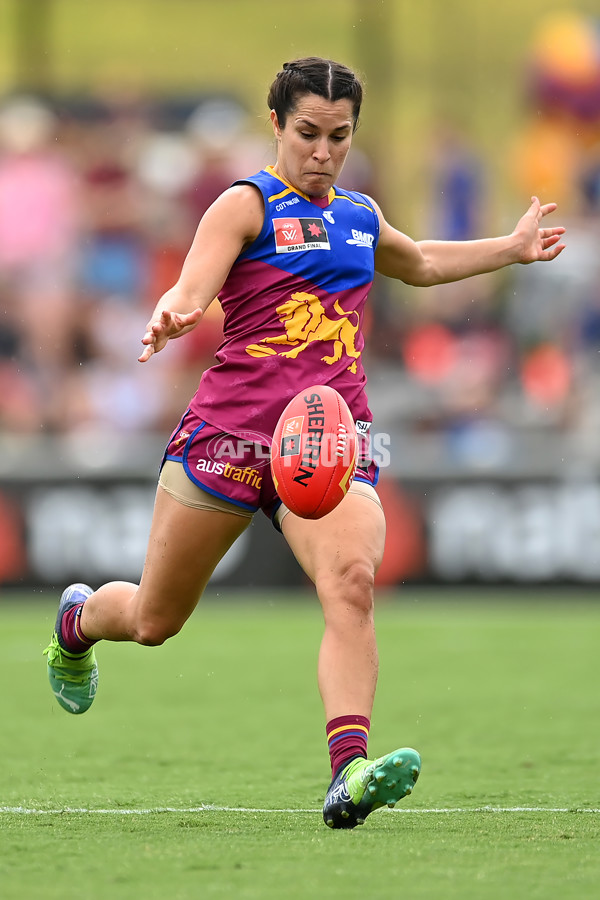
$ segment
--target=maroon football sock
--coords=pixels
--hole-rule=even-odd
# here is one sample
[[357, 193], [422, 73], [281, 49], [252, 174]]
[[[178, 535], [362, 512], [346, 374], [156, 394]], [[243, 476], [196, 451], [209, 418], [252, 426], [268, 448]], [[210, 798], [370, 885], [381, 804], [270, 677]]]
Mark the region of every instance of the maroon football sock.
[[356, 715], [347, 715], [332, 719], [326, 726], [326, 731], [333, 776], [350, 758], [358, 756], [367, 757], [367, 744], [370, 726], [370, 720], [364, 716]]
[[83, 602], [74, 606], [63, 615], [61, 623], [61, 643], [64, 649], [72, 653], [84, 653], [98, 641], [87, 638], [81, 629], [80, 620], [81, 611], [83, 607]]

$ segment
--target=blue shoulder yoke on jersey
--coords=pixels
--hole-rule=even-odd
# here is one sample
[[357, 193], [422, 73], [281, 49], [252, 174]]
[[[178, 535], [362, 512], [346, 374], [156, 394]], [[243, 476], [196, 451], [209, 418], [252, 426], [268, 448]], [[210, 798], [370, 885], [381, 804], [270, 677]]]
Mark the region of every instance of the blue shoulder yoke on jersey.
[[238, 262], [245, 260], [259, 260], [284, 271], [298, 275], [330, 293], [351, 289], [372, 282], [374, 275], [374, 254], [379, 235], [379, 220], [371, 201], [363, 194], [344, 190], [334, 185], [329, 192], [326, 206], [322, 207], [284, 181], [269, 167], [255, 175], [237, 182], [252, 184], [260, 190], [265, 204], [265, 215], [262, 229], [255, 241], [239, 256]]

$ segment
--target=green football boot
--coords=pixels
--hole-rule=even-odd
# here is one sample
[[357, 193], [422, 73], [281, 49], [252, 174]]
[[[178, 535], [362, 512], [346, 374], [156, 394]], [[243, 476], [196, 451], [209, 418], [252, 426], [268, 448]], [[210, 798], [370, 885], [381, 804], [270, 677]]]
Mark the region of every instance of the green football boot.
[[94, 699], [98, 684], [98, 670], [93, 646], [82, 654], [71, 653], [62, 646], [59, 639], [62, 617], [69, 609], [85, 600], [94, 590], [85, 584], [75, 584], [70, 586], [63, 592], [59, 606], [55, 629], [49, 646], [43, 651], [48, 660], [47, 668], [51, 689], [61, 707], [71, 714], [81, 714], [88, 710]]
[[367, 816], [376, 809], [385, 806], [392, 808], [401, 799], [412, 792], [413, 787], [419, 776], [421, 767], [421, 760], [417, 751], [404, 747], [375, 760], [369, 760], [359, 757], [352, 760], [335, 775], [328, 789], [323, 809], [323, 819], [330, 828], [353, 828], [364, 823]]

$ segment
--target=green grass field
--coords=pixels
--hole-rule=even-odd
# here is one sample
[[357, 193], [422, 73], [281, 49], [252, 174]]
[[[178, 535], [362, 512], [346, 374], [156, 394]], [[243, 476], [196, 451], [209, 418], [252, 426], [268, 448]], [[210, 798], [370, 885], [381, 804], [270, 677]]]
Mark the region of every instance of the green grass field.
[[212, 596], [191, 619], [183, 633], [160, 649], [106, 644], [99, 647], [100, 687], [93, 709], [83, 717], [71, 717], [60, 709], [49, 691], [42, 654], [54, 621], [55, 598], [0, 602], [0, 894], [2, 900], [160, 898], [380, 898], [585, 898], [595, 896], [600, 876], [598, 661], [600, 606], [593, 596], [564, 591], [545, 599], [539, 593], [491, 592], [461, 600], [456, 593], [408, 591], [381, 599], [378, 610], [381, 675], [369, 747], [375, 755], [406, 743], [421, 750], [424, 771], [414, 793], [394, 809], [375, 812], [361, 829], [333, 833], [322, 824], [320, 809], [328, 779], [328, 761], [314, 669], [322, 621], [313, 597]]

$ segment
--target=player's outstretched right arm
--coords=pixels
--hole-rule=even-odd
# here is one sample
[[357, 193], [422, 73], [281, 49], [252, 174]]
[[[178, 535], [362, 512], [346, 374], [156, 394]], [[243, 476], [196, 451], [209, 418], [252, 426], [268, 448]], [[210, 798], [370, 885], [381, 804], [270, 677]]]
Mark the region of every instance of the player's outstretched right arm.
[[241, 184], [228, 189], [209, 207], [200, 222], [177, 283], [164, 294], [158, 302], [148, 323], [142, 341], [144, 348], [138, 359], [144, 363], [155, 353], [163, 349], [169, 339], [181, 336], [196, 327], [204, 312], [219, 293], [232, 266], [242, 250], [256, 238], [262, 227], [264, 216], [264, 207], [261, 193], [251, 185]]

